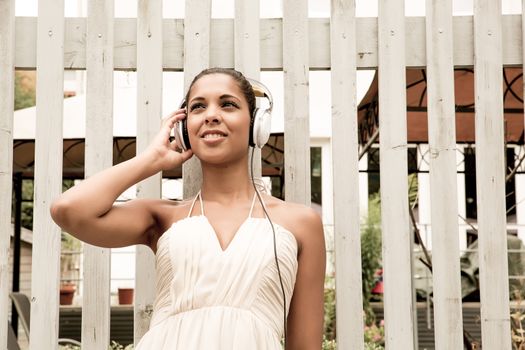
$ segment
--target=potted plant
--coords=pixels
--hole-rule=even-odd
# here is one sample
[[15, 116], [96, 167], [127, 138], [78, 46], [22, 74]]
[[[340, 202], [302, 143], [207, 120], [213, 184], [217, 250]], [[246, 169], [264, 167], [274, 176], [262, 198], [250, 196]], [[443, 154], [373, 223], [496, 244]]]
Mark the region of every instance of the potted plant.
[[72, 305], [75, 292], [76, 292], [76, 285], [72, 283], [65, 283], [61, 285], [60, 290], [60, 305]]
[[122, 305], [128, 305], [133, 304], [134, 290], [134, 288], [126, 287], [119, 287], [118, 290], [118, 296], [119, 304]]

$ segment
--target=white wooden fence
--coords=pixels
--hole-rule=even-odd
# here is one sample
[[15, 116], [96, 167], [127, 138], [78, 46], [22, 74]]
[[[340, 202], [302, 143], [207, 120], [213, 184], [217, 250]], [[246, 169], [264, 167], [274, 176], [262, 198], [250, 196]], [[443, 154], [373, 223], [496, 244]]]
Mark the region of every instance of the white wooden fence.
[[[474, 16], [452, 18], [451, 0], [427, 1], [427, 17], [404, 17], [404, 0], [379, 0], [379, 18], [355, 18], [355, 0], [332, 0], [331, 18], [308, 18], [306, 0], [283, 0], [283, 18], [259, 20], [259, 1], [236, 1], [234, 19], [211, 19], [211, 0], [186, 0], [186, 19], [161, 19], [162, 0], [139, 0], [137, 19], [113, 18], [113, 0], [90, 0], [87, 18], [64, 18], [64, 0], [40, 0], [38, 18], [14, 18], [15, 0], [0, 0], [0, 219], [0, 315], [3, 323], [8, 312], [8, 255], [11, 207], [13, 102], [14, 68], [37, 68], [37, 115], [32, 296], [31, 349], [52, 349], [57, 347], [60, 230], [49, 217], [49, 203], [61, 193], [63, 69], [87, 69], [87, 124], [86, 177], [111, 165], [112, 70], [138, 70], [138, 120], [137, 151], [141, 151], [160, 127], [162, 70], [185, 71], [185, 88], [196, 73], [207, 66], [235, 67], [256, 78], [261, 70], [284, 70], [286, 199], [310, 204], [308, 102], [309, 98], [308, 69], [332, 70], [333, 171], [338, 343], [340, 349], [363, 349], [363, 328], [361, 286], [356, 109], [355, 69], [378, 68], [380, 79], [380, 130], [381, 174], [381, 182], [386, 339], [388, 349], [411, 349], [415, 348], [411, 278], [411, 242], [407, 197], [405, 67], [428, 67], [429, 142], [432, 155], [430, 167], [432, 204], [435, 319], [436, 344], [439, 349], [462, 349], [462, 334], [456, 187], [453, 66], [471, 66], [475, 68], [477, 170], [483, 346], [488, 349], [511, 349], [510, 338], [505, 219], [505, 200], [503, 155], [502, 66], [523, 65], [524, 29], [520, 15], [501, 15], [501, 3], [491, 0], [476, 0]], [[82, 337], [84, 349], [102, 349], [109, 343], [109, 250], [86, 246], [84, 254], [86, 261]], [[139, 249], [135, 314], [135, 341], [148, 329], [154, 293], [153, 255], [145, 249]], [[200, 182], [197, 160], [184, 165], [185, 197], [195, 192]], [[140, 184], [140, 197], [159, 197], [161, 180], [157, 175]], [[0, 348], [6, 348], [6, 327], [0, 326]]]

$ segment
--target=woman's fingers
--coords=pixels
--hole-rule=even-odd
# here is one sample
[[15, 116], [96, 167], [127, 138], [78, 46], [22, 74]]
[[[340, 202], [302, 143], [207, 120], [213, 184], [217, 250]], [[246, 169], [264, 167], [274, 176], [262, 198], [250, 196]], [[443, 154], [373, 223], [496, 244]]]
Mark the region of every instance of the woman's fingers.
[[182, 120], [186, 117], [185, 110], [186, 109], [178, 109], [162, 119], [161, 134], [164, 136], [161, 138], [165, 138], [171, 136], [171, 132], [174, 127], [175, 127], [175, 123]]
[[183, 150], [180, 154], [182, 158], [182, 161], [183, 163], [193, 156], [193, 153], [191, 149], [188, 150], [184, 151]]
[[176, 151], [178, 152], [182, 151], [179, 147], [175, 138], [174, 140], [170, 142], [170, 147], [171, 149]]
[[171, 125], [172, 128], [174, 124], [177, 121], [183, 120], [186, 116], [185, 111], [185, 109], [180, 109], [173, 112], [167, 116], [162, 119], [162, 124], [163, 126], [167, 126]]

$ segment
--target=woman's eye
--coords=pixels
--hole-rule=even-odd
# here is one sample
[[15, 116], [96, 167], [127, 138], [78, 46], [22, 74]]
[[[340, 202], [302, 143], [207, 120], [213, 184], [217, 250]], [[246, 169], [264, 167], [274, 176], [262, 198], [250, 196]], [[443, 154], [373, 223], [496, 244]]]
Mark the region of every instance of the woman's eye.
[[238, 107], [236, 103], [229, 101], [227, 101], [223, 103], [223, 107], [233, 107], [237, 108]]
[[204, 105], [200, 103], [196, 103], [192, 105], [191, 104], [190, 111], [193, 111], [198, 108], [204, 107]]

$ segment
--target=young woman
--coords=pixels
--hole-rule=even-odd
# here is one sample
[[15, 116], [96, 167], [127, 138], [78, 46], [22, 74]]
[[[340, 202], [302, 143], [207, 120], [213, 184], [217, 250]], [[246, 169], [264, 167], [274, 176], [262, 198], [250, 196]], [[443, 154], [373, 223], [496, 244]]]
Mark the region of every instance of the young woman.
[[[255, 96], [251, 85], [242, 74], [234, 70], [214, 68], [205, 70], [195, 77], [186, 96], [186, 108], [178, 110], [164, 120], [160, 131], [146, 150], [132, 159], [100, 172], [65, 192], [52, 204], [51, 213], [54, 220], [66, 231], [88, 243], [103, 247], [119, 247], [137, 244], [147, 245], [155, 252], [157, 268], [157, 293], [150, 329], [138, 344], [137, 349], [207, 349], [236, 350], [255, 349], [266, 350], [281, 349], [281, 337], [286, 334], [286, 349], [320, 349], [323, 329], [323, 300], [325, 261], [325, 247], [321, 220], [313, 210], [302, 205], [285, 202], [256, 190], [248, 169], [251, 121], [255, 107]], [[117, 197], [129, 187], [158, 172], [179, 166], [193, 155], [201, 160], [203, 180], [199, 195], [182, 202], [148, 199], [135, 199], [122, 204], [114, 204]], [[175, 123], [185, 118], [191, 148], [181, 152], [169, 138]]]

